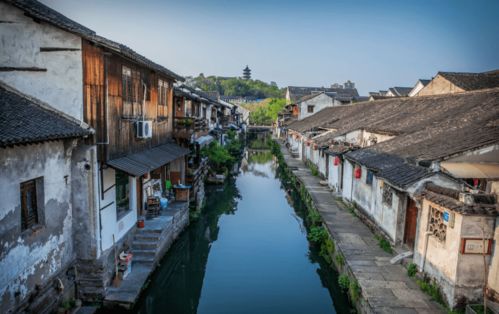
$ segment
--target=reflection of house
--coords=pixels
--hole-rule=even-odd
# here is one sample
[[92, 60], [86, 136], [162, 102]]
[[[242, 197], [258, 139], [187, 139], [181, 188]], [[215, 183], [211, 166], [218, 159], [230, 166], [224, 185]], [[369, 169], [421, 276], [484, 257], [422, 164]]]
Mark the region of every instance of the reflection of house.
[[[499, 113], [499, 89], [495, 89], [424, 97], [397, 97], [347, 106], [329, 107], [302, 120], [291, 122], [287, 127], [287, 141], [291, 149], [299, 158], [310, 161], [318, 167], [320, 174], [326, 178], [331, 188], [345, 199], [353, 202], [373, 226], [393, 242], [415, 251], [415, 261], [421, 270], [426, 272], [439, 283], [450, 306], [454, 307], [462, 300], [476, 301], [481, 297], [479, 293], [483, 279], [483, 267], [479, 271], [458, 275], [478, 266], [477, 256], [469, 256], [460, 248], [468, 242], [470, 251], [482, 242], [476, 243], [477, 230], [470, 227], [471, 222], [484, 222], [487, 242], [492, 244], [493, 229], [498, 230], [496, 200], [487, 196], [497, 192], [499, 184], [499, 169], [497, 165], [499, 148], [499, 130], [496, 119]], [[438, 242], [432, 238], [438, 235], [428, 235], [428, 196], [436, 191], [446, 197], [450, 197], [447, 203], [438, 202], [440, 213], [453, 211], [456, 225], [453, 238]], [[499, 255], [492, 251], [492, 257], [487, 259], [491, 270], [489, 277], [489, 289], [491, 296], [496, 293], [499, 283], [497, 278]], [[474, 202], [459, 198], [462, 193], [473, 195]]]
[[499, 87], [499, 70], [490, 71], [481, 73], [444, 72], [438, 72], [436, 76], [423, 88], [418, 92], [418, 96], [436, 95], [440, 94], [457, 93], [476, 90]]
[[[40, 101], [25, 95], [0, 83], [0, 122], [2, 126], [0, 130], [0, 190], [2, 194], [2, 206], [0, 210], [0, 245], [2, 249], [0, 256], [0, 312], [5, 313], [11, 310], [39, 313], [59, 301], [61, 285], [67, 286], [66, 298], [70, 292], [74, 282], [66, 274], [70, 272], [74, 262], [75, 250], [72, 244], [74, 231], [72, 217], [74, 209], [72, 205], [72, 191], [76, 187], [73, 182], [80, 180], [74, 168], [84, 172], [88, 171], [85, 163], [76, 164], [73, 154], [74, 149], [85, 138], [92, 135], [91, 129], [59, 111]], [[30, 302], [31, 298], [38, 302]]]

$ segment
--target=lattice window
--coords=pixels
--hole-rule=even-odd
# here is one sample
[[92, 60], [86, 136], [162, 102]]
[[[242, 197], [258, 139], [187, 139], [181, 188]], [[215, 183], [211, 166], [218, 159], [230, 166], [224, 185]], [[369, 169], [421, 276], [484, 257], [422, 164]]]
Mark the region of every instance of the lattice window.
[[428, 231], [440, 241], [444, 243], [446, 239], [447, 225], [444, 223], [443, 212], [434, 207], [430, 206], [429, 207], [430, 215], [430, 219], [428, 227]]
[[393, 192], [390, 186], [384, 184], [382, 192], [382, 202], [390, 206], [392, 205]]
[[374, 175], [372, 171], [368, 170], [367, 169], [366, 180], [366, 184], [368, 185], [372, 185], [373, 179], [373, 175]]

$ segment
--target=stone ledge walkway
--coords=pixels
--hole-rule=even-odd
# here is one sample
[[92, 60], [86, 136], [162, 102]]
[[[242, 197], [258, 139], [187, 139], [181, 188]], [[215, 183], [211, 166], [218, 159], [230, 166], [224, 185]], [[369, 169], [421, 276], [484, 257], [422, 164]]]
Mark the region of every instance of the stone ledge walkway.
[[379, 246], [371, 231], [362, 221], [345, 210], [341, 210], [329, 188], [319, 184], [320, 179], [312, 175], [310, 171], [302, 161], [293, 158], [285, 147], [281, 144], [281, 150], [288, 166], [307, 189], [313, 200], [315, 206], [321, 215], [330, 233], [335, 240], [338, 249], [345, 256], [345, 264], [357, 280], [362, 290], [362, 295], [367, 305], [366, 312], [377, 313], [444, 313], [443, 308], [422, 291], [412, 279], [407, 276], [406, 269], [400, 265], [391, 265], [390, 260], [393, 256], [383, 251]]

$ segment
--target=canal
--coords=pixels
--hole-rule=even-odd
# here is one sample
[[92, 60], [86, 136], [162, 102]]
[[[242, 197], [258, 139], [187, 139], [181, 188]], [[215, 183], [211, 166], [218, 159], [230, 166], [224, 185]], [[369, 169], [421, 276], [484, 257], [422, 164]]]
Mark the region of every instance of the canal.
[[318, 250], [309, 244], [303, 218], [305, 214], [304, 207], [295, 195], [288, 195], [276, 175], [276, 165], [270, 151], [250, 151], [245, 152], [240, 168], [239, 174], [222, 186], [208, 186], [206, 206], [198, 220], [192, 223], [174, 244], [155, 273], [136, 308], [138, 313], [214, 313], [218, 314], [229, 313], [350, 313], [351, 309], [348, 299], [337, 284], [337, 274], [318, 254]]

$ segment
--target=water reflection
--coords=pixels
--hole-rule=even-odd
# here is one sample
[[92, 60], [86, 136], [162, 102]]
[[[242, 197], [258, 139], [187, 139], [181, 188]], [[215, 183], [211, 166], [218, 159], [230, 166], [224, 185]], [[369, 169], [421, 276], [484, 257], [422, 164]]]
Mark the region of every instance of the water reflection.
[[271, 151], [259, 149], [247, 149], [241, 164], [241, 173], [221, 187], [212, 186], [207, 188], [207, 199], [203, 215], [184, 232], [169, 251], [144, 294], [136, 310], [140, 313], [338, 313], [348, 313], [350, 309], [346, 296], [339, 290], [336, 273], [319, 257], [316, 249], [309, 246], [303, 221], [304, 207], [295, 194], [287, 195], [276, 177], [276, 167]]

